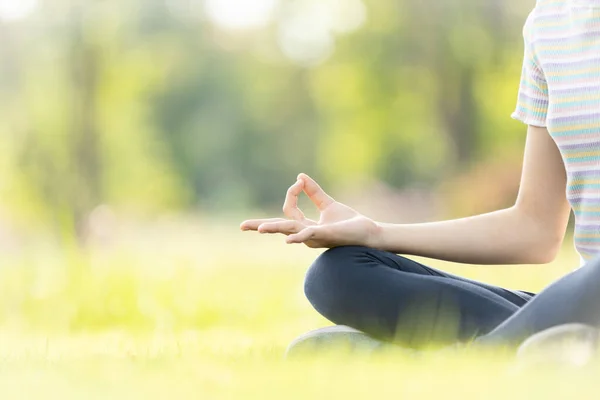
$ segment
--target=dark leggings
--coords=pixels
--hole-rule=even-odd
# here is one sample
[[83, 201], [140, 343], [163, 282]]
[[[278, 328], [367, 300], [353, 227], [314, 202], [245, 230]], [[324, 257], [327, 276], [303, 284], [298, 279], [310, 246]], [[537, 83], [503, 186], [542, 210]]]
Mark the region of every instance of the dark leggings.
[[431, 268], [404, 257], [387, 252], [358, 246], [332, 248], [320, 255], [307, 273], [305, 284], [306, 296], [317, 311], [335, 324], [351, 326], [379, 339], [417, 348], [430, 345], [442, 345], [473, 340], [485, 344], [516, 345], [530, 335], [550, 327], [566, 323], [582, 323], [600, 327], [600, 259], [596, 259], [560, 279], [538, 294], [506, 289], [470, 280]]

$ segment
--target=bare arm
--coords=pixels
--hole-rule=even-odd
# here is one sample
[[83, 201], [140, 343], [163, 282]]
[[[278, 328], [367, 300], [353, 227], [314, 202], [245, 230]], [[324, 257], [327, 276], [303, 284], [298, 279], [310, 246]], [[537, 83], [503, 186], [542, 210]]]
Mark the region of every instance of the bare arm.
[[530, 126], [528, 130], [520, 189], [516, 203], [513, 207], [506, 209], [462, 219], [421, 224], [401, 225], [381, 224], [372, 246], [397, 253], [410, 254], [457, 262], [483, 264], [547, 263], [556, 256], [564, 237], [570, 209], [565, 194], [566, 177], [563, 162], [556, 145], [545, 128]]
[[[310, 247], [322, 247], [326, 248], [348, 245], [360, 245], [378, 248], [396, 253], [409, 254], [463, 263], [496, 264], [547, 263], [555, 257], [561, 245], [568, 220], [569, 208], [565, 192], [566, 179], [564, 166], [559, 152], [547, 129], [529, 126], [520, 189], [515, 205], [510, 208], [467, 218], [438, 222], [418, 224], [393, 224], [377, 223], [327, 195], [316, 182], [304, 174], [300, 174], [296, 183], [288, 190], [284, 207], [284, 212], [288, 219], [281, 218], [248, 220], [242, 223], [241, 230], [288, 235], [287, 243], [303, 243]], [[297, 198], [302, 192], [306, 193], [320, 211], [320, 221], [307, 220], [297, 205]]]

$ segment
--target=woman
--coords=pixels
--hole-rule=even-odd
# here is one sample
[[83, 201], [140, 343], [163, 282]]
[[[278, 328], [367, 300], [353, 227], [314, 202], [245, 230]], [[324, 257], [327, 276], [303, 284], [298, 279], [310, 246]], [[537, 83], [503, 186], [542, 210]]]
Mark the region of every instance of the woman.
[[[379, 223], [336, 201], [324, 192], [314, 180], [302, 173], [288, 191], [284, 207], [285, 219], [251, 220], [243, 222], [241, 229], [288, 235], [286, 243], [301, 243], [314, 248], [331, 248], [318, 258], [307, 274], [304, 291], [315, 309], [335, 324], [349, 326], [378, 339], [413, 347], [475, 340], [482, 344], [519, 344], [530, 335], [559, 325], [576, 323], [600, 328], [600, 257], [600, 208], [600, 0], [539, 0], [524, 26], [525, 54], [517, 106], [512, 116], [528, 125], [520, 189], [514, 207], [458, 220], [408, 225]], [[576, 216], [575, 244], [583, 262], [580, 268], [558, 280], [538, 294], [506, 289], [462, 278], [426, 266], [396, 254], [414, 255], [456, 262], [478, 264], [540, 264], [552, 261], [560, 249], [571, 208]], [[321, 212], [319, 222], [308, 220], [297, 206], [297, 198], [304, 191]]]

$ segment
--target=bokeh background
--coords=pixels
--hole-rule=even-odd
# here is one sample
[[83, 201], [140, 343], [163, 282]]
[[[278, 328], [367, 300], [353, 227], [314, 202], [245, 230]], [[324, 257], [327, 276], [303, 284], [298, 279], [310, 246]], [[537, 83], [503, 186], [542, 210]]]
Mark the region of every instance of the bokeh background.
[[[523, 51], [521, 28], [535, 1], [507, 0], [0, 0], [0, 323], [3, 333], [0, 354], [16, 360], [5, 383], [17, 386], [30, 380], [32, 362], [43, 383], [68, 396], [89, 389], [106, 396], [112, 388], [96, 385], [98, 379], [111, 379], [119, 394], [144, 377], [147, 394], [199, 393], [220, 399], [227, 389], [230, 396], [244, 398], [277, 375], [282, 389], [295, 387], [303, 373], [283, 375], [278, 362], [286, 344], [302, 332], [327, 324], [310, 307], [302, 295], [302, 275], [318, 251], [283, 244], [283, 239], [237, 232], [241, 219], [279, 215], [285, 191], [300, 171], [311, 174], [337, 199], [376, 219], [397, 222], [416, 222], [471, 215], [512, 205], [517, 192], [526, 127], [510, 118], [516, 99]], [[522, 289], [537, 290], [578, 263], [569, 239], [558, 261], [547, 267], [480, 268], [432, 262], [437, 266], [478, 279]], [[311, 393], [326, 393], [332, 381], [313, 371], [314, 386], [303, 387]], [[57, 372], [38, 372], [48, 359], [65, 360]], [[158, 362], [158, 369], [135, 366], [139, 359]], [[348, 390], [352, 394], [368, 392], [370, 385], [365, 384]], [[308, 392], [287, 393], [303, 399]], [[414, 376], [425, 379], [425, 368]], [[76, 370], [78, 380], [66, 379]]]
[[[42, 227], [63, 226], [85, 239], [90, 215], [100, 204], [133, 217], [150, 218], [166, 213], [230, 214], [239, 210], [278, 210], [284, 190], [301, 170], [312, 174], [329, 190], [350, 197], [365, 197], [365, 203], [389, 200], [383, 211], [398, 219], [471, 213], [506, 205], [514, 200], [525, 127], [509, 118], [515, 102], [522, 57], [521, 27], [533, 1], [466, 1], [262, 0], [147, 0], [141, 1], [79, 0], [1, 0], [2, 196], [6, 217]], [[417, 214], [397, 202], [421, 208]]]

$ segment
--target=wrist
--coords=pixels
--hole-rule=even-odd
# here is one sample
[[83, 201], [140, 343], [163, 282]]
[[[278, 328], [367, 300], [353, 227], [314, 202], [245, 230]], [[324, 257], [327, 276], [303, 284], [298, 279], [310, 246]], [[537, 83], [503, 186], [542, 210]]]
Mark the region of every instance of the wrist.
[[385, 228], [385, 224], [376, 221], [372, 221], [372, 226], [369, 232], [367, 239], [366, 247], [378, 249], [383, 249], [384, 245], [384, 240], [383, 240]]

